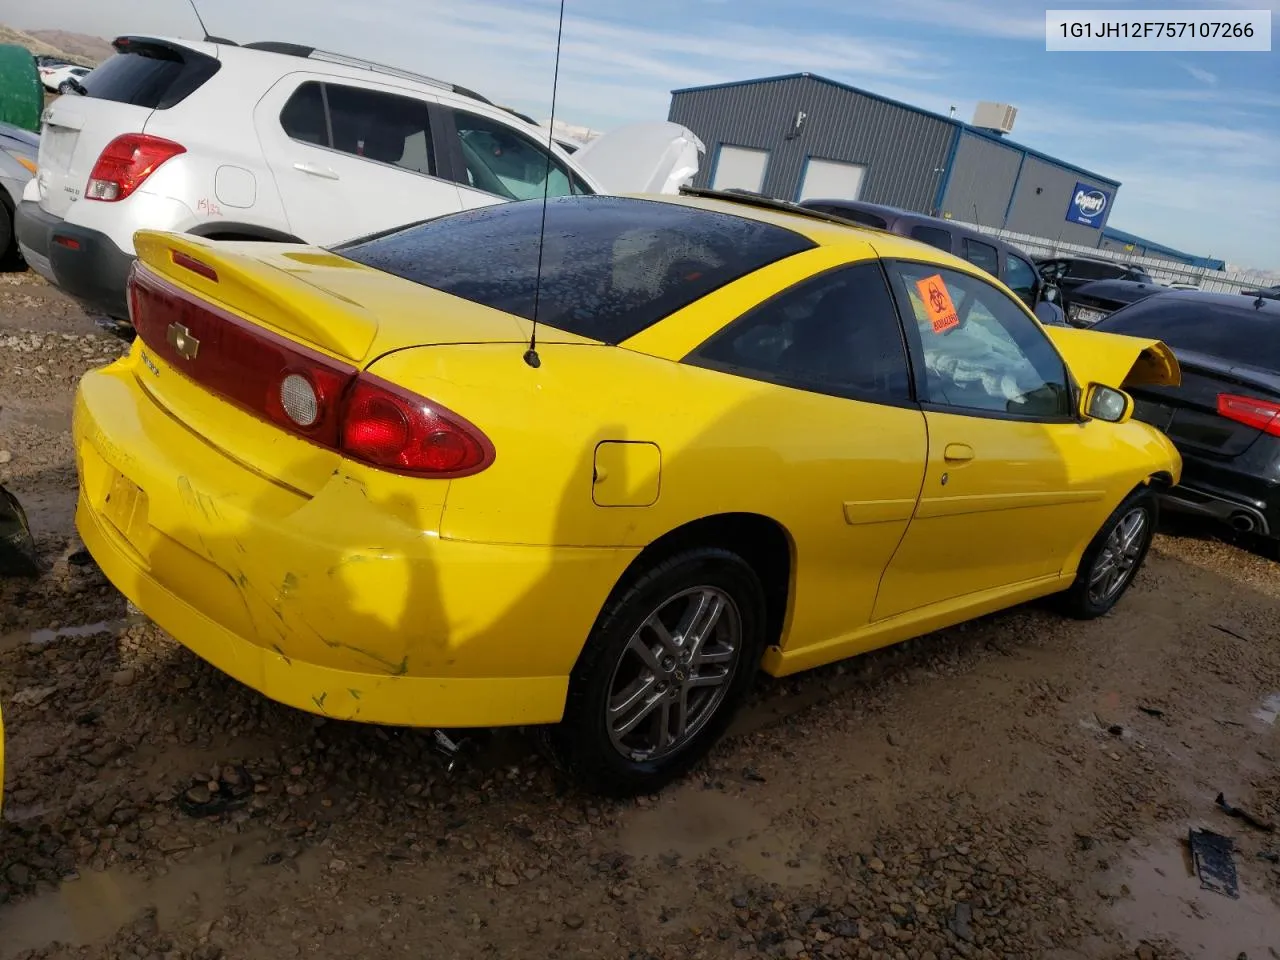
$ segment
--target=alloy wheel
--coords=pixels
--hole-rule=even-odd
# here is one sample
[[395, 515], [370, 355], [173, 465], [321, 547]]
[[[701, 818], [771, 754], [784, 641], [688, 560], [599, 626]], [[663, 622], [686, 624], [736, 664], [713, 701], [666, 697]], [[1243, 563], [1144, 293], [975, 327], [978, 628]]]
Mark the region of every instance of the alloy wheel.
[[1094, 562], [1089, 578], [1089, 600], [1096, 604], [1104, 604], [1113, 599], [1124, 587], [1132, 576], [1141, 557], [1149, 521], [1147, 509], [1135, 507], [1122, 516], [1112, 529]]
[[614, 669], [610, 684], [605, 718], [612, 746], [623, 756], [634, 763], [652, 761], [674, 753], [693, 738], [712, 717], [728, 693], [742, 649], [742, 618], [731, 595], [715, 587], [700, 586], [677, 593], [660, 603], [633, 634]]

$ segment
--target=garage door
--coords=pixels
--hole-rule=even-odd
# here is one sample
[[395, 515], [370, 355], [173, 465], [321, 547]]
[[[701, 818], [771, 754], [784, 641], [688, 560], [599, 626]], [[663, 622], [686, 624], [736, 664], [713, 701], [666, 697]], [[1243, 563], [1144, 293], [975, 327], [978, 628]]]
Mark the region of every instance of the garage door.
[[712, 188], [721, 190], [735, 188], [758, 192], [762, 189], [766, 165], [769, 155], [767, 151], [726, 145], [720, 145], [718, 152], [713, 177]]
[[866, 167], [862, 165], [810, 158], [806, 164], [799, 197], [800, 201], [820, 198], [854, 200], [858, 199]]

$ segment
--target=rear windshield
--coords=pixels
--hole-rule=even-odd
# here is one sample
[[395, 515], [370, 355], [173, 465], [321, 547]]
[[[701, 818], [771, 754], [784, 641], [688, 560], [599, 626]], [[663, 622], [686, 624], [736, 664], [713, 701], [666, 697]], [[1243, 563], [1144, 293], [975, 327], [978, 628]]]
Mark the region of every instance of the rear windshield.
[[1174, 294], [1149, 297], [1117, 311], [1096, 324], [1092, 329], [1161, 340], [1176, 351], [1182, 349], [1222, 359], [1234, 364], [1280, 371], [1280, 309], [1253, 309], [1252, 300], [1242, 299], [1245, 309], [1182, 295]]
[[773, 262], [815, 246], [811, 240], [790, 230], [742, 217], [666, 202], [611, 197], [579, 196], [554, 199], [546, 204], [545, 243], [542, 248], [540, 291], [537, 283], [543, 204], [541, 200], [500, 203], [414, 225], [338, 247], [335, 252], [360, 263], [504, 312], [533, 319], [536, 299], [538, 323], [616, 345], [720, 287]]
[[150, 109], [165, 109], [178, 103], [210, 78], [219, 68], [218, 60], [195, 51], [158, 43], [134, 42], [95, 69], [81, 82], [89, 97], [134, 105]]

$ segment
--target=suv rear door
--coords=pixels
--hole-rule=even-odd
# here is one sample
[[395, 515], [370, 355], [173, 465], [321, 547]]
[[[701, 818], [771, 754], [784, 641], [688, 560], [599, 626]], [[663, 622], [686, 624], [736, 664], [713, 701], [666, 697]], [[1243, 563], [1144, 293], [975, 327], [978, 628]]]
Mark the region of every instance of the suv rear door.
[[443, 176], [449, 162], [439, 149], [441, 138], [437, 113], [438, 99], [410, 89], [393, 89], [320, 74], [297, 72], [281, 78], [256, 105], [253, 121], [276, 184], [292, 233], [308, 244], [330, 245], [409, 223], [459, 211], [462, 207], [457, 186]]
[[127, 133], [142, 133], [152, 113], [178, 104], [219, 70], [216, 45], [198, 42], [187, 46], [169, 41], [123, 36], [112, 43], [117, 53], [81, 80], [88, 95], [62, 95], [44, 111], [37, 177], [39, 204], [47, 213], [66, 219], [72, 206], [81, 200], [88, 179], [103, 149], [117, 136]]

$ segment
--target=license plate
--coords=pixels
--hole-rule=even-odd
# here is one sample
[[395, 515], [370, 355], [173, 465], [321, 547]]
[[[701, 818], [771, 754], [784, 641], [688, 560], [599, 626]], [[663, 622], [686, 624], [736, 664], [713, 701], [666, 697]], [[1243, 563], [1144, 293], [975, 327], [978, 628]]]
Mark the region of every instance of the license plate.
[[50, 124], [42, 137], [38, 158], [38, 167], [58, 172], [64, 172], [70, 167], [79, 134], [77, 130], [59, 127]]
[[145, 523], [145, 512], [146, 500], [145, 495], [139, 487], [122, 474], [116, 473], [103, 504], [103, 514], [126, 538], [132, 540], [131, 531], [139, 520]]
[[1100, 321], [1105, 315], [1103, 312], [1084, 308], [1077, 308], [1072, 312], [1072, 316], [1077, 322], [1088, 325], [1093, 325]]

